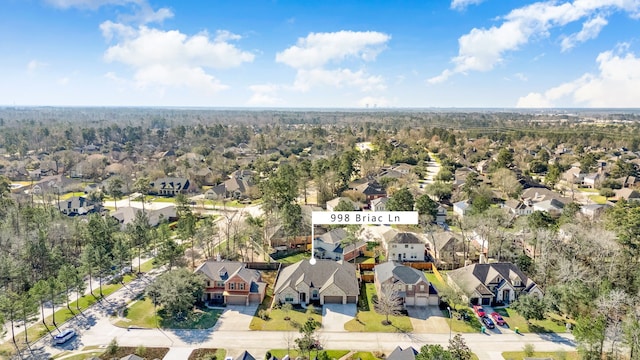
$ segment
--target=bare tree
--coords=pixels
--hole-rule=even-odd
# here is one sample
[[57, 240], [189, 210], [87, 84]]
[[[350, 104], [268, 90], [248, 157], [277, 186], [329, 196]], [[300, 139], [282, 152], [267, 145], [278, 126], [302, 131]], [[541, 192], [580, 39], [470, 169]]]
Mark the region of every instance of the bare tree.
[[397, 291], [393, 286], [388, 284], [384, 284], [381, 289], [381, 293], [377, 297], [374, 302], [374, 307], [375, 311], [385, 316], [385, 321], [382, 323], [385, 325], [390, 325], [391, 321], [389, 320], [389, 316], [394, 316], [399, 314], [402, 309], [402, 300]]

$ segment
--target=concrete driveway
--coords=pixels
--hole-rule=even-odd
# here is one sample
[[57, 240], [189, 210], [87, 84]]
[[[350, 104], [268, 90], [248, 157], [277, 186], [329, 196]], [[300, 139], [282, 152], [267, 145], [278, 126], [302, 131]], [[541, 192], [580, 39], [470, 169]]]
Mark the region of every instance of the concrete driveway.
[[343, 325], [355, 317], [357, 309], [355, 304], [324, 304], [322, 312], [322, 327], [324, 331], [339, 332], [346, 332]]
[[446, 318], [437, 306], [428, 306], [424, 307], [408, 306], [407, 309], [409, 317], [415, 333], [449, 333], [450, 329]]
[[248, 330], [253, 317], [259, 305], [255, 304], [255, 305], [244, 306], [236, 305], [230, 305], [224, 308], [224, 310], [221, 316], [218, 320], [214, 328], [216, 330], [221, 331], [231, 331]]

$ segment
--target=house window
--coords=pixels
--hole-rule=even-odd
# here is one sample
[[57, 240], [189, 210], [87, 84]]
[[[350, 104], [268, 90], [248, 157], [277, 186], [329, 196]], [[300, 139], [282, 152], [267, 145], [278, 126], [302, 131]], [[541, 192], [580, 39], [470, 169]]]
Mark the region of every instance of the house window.
[[235, 290], [235, 283], [229, 283], [229, 290]]
[[403, 253], [403, 258], [406, 258], [406, 253]]
[[413, 285], [407, 285], [407, 290], [409, 291], [413, 290]]
[[392, 245], [393, 248], [397, 248], [397, 245], [395, 244]]
[[245, 288], [245, 284], [243, 283], [239, 283], [238, 285], [238, 289], [240, 290], [244, 290]]
[[407, 244], [405, 244], [405, 249], [409, 247], [409, 245]]
[[215, 284], [216, 287], [224, 287], [224, 282], [222, 281], [216, 281]]
[[293, 302], [293, 296], [289, 294], [285, 295], [285, 302]]
[[210, 287], [210, 281], [207, 281], [206, 286], [209, 287]]
[[318, 290], [313, 290], [311, 296], [312, 299], [317, 299], [319, 298], [319, 294]]
[[420, 288], [420, 291], [424, 291], [424, 286], [422, 283], [419, 288]]

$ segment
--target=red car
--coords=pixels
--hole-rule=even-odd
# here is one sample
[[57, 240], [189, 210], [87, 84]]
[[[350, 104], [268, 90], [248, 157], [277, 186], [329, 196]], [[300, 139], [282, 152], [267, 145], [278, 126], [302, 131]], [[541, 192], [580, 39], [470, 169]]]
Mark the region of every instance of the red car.
[[505, 325], [505, 321], [504, 320], [500, 314], [496, 312], [492, 312], [490, 315], [498, 326], [503, 326]]
[[487, 314], [486, 313], [482, 306], [478, 305], [476, 305], [472, 307], [474, 311], [479, 317], [483, 317]]

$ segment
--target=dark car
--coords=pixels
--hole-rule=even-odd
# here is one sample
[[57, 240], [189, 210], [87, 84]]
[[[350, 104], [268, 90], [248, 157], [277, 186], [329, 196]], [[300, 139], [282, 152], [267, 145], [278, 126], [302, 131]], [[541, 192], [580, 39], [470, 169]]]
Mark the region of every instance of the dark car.
[[482, 321], [487, 328], [489, 329], [493, 329], [495, 328], [495, 324], [494, 323], [490, 318], [485, 316], [485, 317], [482, 318]]
[[500, 326], [504, 326], [506, 324], [504, 320], [500, 314], [496, 312], [492, 312], [490, 315], [493, 320], [494, 320], [496, 324]]
[[472, 307], [474, 311], [479, 317], [483, 317], [487, 314], [486, 313], [482, 306], [478, 305], [476, 305]]

